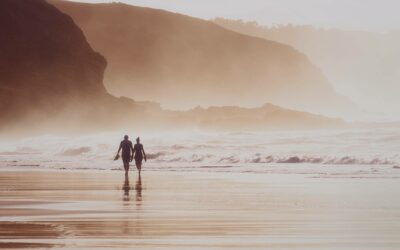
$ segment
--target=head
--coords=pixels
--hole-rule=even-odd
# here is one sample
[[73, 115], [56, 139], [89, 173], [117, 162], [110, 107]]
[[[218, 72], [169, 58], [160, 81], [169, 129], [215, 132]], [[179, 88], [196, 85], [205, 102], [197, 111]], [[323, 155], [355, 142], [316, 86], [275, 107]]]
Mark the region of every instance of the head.
[[129, 138], [128, 135], [125, 135], [124, 138], [126, 140], [130, 139]]
[[140, 143], [140, 137], [137, 137], [136, 140], [137, 143]]

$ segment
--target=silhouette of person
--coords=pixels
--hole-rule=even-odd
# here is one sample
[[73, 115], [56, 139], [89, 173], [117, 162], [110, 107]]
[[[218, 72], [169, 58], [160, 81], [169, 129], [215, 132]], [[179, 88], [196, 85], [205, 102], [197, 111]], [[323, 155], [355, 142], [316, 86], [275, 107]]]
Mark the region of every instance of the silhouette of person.
[[125, 175], [125, 180], [123, 186], [123, 188], [122, 188], [124, 192], [123, 200], [125, 201], [129, 201], [130, 200], [129, 195], [130, 188], [129, 179], [128, 175]]
[[[127, 176], [128, 175], [129, 167], [129, 162], [132, 161], [133, 151], [134, 150], [132, 144], [133, 143], [129, 140], [127, 139], [129, 138], [127, 134], [126, 136], [125, 134], [123, 142], [122, 140], [121, 142], [117, 153], [116, 160], [119, 156], [119, 154], [122, 148], [122, 159], [125, 171], [125, 175]], [[131, 153], [132, 151], [132, 155]]]
[[137, 168], [139, 172], [139, 177], [141, 173], [141, 171], [142, 161], [144, 157], [145, 162], [146, 160], [147, 162], [147, 158], [142, 144], [140, 144], [140, 139], [138, 136], [136, 139], [136, 143], [133, 149], [133, 153], [132, 158], [133, 158], [135, 159], [135, 163]]

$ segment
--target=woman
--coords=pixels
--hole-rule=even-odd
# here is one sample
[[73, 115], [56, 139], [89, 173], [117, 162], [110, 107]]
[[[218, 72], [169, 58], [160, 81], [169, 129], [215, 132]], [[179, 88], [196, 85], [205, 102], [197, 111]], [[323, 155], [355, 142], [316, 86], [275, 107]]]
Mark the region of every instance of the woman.
[[136, 141], [137, 142], [134, 146], [133, 150], [133, 154], [132, 156], [135, 160], [136, 166], [139, 172], [139, 176], [141, 173], [141, 169], [143, 157], [146, 162], [147, 160], [146, 155], [142, 144], [140, 144], [140, 138], [138, 137], [137, 136]]

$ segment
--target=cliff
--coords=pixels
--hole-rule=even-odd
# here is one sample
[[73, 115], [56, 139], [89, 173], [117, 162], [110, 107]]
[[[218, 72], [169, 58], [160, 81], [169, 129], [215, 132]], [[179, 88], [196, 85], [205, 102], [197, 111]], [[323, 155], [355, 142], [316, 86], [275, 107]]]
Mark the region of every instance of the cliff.
[[2, 36], [0, 43], [0, 128], [8, 127], [9, 131], [25, 126], [38, 129], [43, 126], [51, 124], [61, 126], [66, 130], [70, 124], [73, 127], [97, 126], [104, 127], [114, 122], [120, 122], [126, 118], [111, 111], [117, 109], [133, 111], [136, 104], [131, 100], [115, 98], [107, 93], [102, 81], [106, 62], [105, 58], [93, 50], [86, 40], [83, 33], [75, 24], [71, 18], [43, 0], [1, 0], [0, 5], [0, 32]]
[[271, 40], [292, 46], [307, 55], [311, 61], [318, 65], [338, 92], [345, 94], [362, 108], [369, 111], [391, 114], [391, 117], [400, 115], [398, 92], [400, 92], [400, 71], [398, 66], [400, 62], [400, 33], [395, 31], [386, 33], [355, 31], [332, 29], [322, 29], [309, 26], [299, 26], [289, 25], [272, 27], [259, 25], [255, 22], [244, 22], [240, 20], [232, 20], [219, 18], [212, 21], [223, 27], [244, 34]]
[[[343, 122], [302, 112], [293, 111], [271, 105], [266, 105], [260, 108], [221, 107], [199, 108], [186, 111], [173, 111], [163, 110], [158, 103], [146, 101], [134, 101], [126, 97], [117, 98], [109, 94], [103, 84], [103, 74], [106, 67], [106, 59], [91, 48], [83, 33], [71, 18], [43, 0], [2, 0], [0, 4], [0, 32], [5, 36], [0, 41], [0, 135], [41, 133], [62, 132], [85, 132], [94, 130], [119, 129], [125, 127], [147, 129], [165, 129], [198, 128], [235, 130], [296, 129], [338, 127]], [[195, 96], [196, 89], [193, 94], [186, 96], [184, 91], [180, 92], [183, 99]]]
[[280, 43], [241, 34], [225, 29], [211, 22], [161, 10], [137, 7], [119, 3], [105, 4], [89, 4], [52, 0], [50, 2], [62, 11], [70, 15], [85, 34], [93, 47], [107, 58], [109, 64], [105, 74], [105, 84], [110, 93], [117, 95], [126, 95], [138, 100], [150, 100], [159, 102], [166, 108], [188, 108], [200, 105], [222, 105], [259, 106], [267, 102], [290, 108], [337, 115], [344, 111], [348, 111], [352, 104], [345, 98], [337, 94], [320, 70], [303, 54], [289, 46]]

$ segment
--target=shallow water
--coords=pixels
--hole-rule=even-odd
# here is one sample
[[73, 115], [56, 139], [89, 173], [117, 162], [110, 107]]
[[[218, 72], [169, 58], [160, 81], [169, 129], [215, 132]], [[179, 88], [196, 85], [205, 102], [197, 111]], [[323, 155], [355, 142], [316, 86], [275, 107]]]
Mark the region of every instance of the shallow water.
[[[365, 130], [338, 130], [271, 132], [260, 133], [250, 132], [224, 133], [216, 133], [197, 131], [146, 133], [140, 135], [149, 159], [144, 166], [147, 170], [188, 171], [246, 172], [263, 173], [290, 173], [309, 174], [319, 177], [367, 177], [398, 178], [400, 174], [400, 129], [367, 129]], [[120, 140], [125, 133], [130, 134], [134, 138], [138, 135], [123, 131], [97, 134], [76, 136], [58, 136], [46, 135], [10, 141], [1, 140], [0, 145], [0, 168], [10, 168], [21, 169], [25, 168], [62, 169], [94, 169], [99, 170], [122, 169], [121, 161], [113, 161]]]

